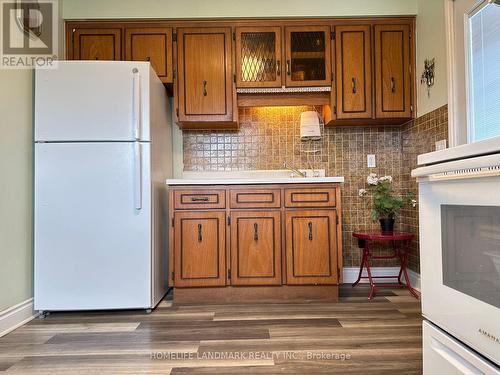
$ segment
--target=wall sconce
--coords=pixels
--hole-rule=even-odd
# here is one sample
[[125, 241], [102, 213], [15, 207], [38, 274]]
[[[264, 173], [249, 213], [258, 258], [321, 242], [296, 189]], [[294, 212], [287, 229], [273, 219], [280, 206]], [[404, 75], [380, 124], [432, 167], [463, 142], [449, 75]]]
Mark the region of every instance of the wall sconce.
[[425, 83], [427, 87], [428, 97], [430, 97], [430, 90], [433, 85], [434, 85], [435, 71], [435, 58], [431, 59], [433, 60], [426, 59], [424, 63], [424, 70], [421, 76], [421, 84]]

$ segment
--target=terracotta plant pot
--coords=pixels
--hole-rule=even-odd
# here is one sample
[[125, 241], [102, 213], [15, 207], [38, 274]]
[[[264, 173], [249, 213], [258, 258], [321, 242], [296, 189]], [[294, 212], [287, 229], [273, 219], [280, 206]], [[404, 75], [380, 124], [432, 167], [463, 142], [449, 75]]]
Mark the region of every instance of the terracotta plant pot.
[[381, 218], [379, 220], [381, 227], [381, 231], [384, 232], [390, 233], [394, 232], [394, 228], [395, 220], [394, 218]]

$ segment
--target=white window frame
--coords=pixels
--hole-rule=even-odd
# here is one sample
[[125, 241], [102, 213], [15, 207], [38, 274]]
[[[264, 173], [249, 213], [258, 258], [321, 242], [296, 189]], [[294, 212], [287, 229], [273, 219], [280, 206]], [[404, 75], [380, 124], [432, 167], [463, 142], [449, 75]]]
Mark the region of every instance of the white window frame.
[[[470, 60], [471, 56], [469, 50], [470, 36], [469, 17], [489, 4], [490, 0], [477, 0], [468, 13], [464, 14], [463, 24], [457, 25], [454, 18], [454, 0], [445, 0], [445, 17], [446, 39], [447, 73], [448, 97], [448, 120], [449, 142], [450, 147], [468, 143], [472, 141], [472, 133], [470, 95], [470, 79], [469, 74]], [[455, 63], [456, 44], [455, 43], [455, 33], [456, 27], [463, 27], [464, 33], [464, 63], [462, 72], [462, 65]], [[462, 89], [456, 83], [461, 77], [465, 78], [465, 85]], [[465, 98], [465, 103], [460, 98]], [[465, 107], [465, 117], [463, 113]]]

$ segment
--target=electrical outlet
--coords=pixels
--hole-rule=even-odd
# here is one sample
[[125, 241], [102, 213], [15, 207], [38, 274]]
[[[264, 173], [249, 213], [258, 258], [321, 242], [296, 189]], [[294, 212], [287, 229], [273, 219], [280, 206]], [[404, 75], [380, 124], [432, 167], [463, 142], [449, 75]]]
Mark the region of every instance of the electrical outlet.
[[445, 138], [444, 140], [436, 141], [435, 143], [435, 147], [436, 151], [443, 150], [447, 148], [447, 141]]
[[376, 166], [376, 156], [374, 154], [371, 154], [367, 155], [367, 164], [368, 168], [375, 168]]

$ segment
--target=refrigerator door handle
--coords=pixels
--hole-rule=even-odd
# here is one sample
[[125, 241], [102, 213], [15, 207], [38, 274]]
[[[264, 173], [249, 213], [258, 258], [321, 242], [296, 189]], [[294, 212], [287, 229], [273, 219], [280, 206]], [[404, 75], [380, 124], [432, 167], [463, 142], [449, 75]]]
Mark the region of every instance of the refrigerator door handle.
[[135, 210], [142, 210], [142, 176], [142, 148], [140, 142], [136, 141], [134, 143], [134, 200]]
[[133, 74], [133, 117], [134, 135], [134, 139], [139, 140], [141, 136], [141, 109], [140, 76], [139, 71], [136, 67], [132, 70]]

